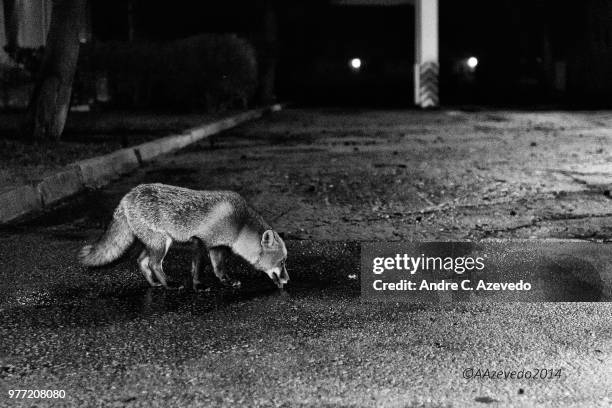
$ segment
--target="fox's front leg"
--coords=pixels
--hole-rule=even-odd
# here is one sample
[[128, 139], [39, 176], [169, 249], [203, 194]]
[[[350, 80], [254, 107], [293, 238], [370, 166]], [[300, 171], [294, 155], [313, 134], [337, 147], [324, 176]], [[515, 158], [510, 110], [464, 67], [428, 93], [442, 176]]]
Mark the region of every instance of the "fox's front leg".
[[217, 277], [224, 285], [233, 287], [234, 288], [238, 288], [241, 286], [241, 282], [233, 279], [226, 274], [224, 266], [224, 261], [229, 254], [230, 250], [224, 247], [214, 247], [209, 249], [209, 254], [211, 261], [214, 273]]
[[193, 254], [192, 266], [191, 270], [193, 289], [195, 291], [202, 290], [203, 288], [201, 283], [200, 276], [202, 265], [202, 259], [204, 251], [204, 246], [201, 240], [195, 237], [191, 239]]

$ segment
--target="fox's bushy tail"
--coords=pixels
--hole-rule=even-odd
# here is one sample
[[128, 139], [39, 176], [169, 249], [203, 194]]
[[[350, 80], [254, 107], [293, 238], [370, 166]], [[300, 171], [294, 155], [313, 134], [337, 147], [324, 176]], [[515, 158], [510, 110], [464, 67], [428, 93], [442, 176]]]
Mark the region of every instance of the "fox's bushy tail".
[[78, 256], [81, 263], [87, 266], [99, 266], [107, 264], [119, 258], [131, 245], [134, 241], [135, 237], [128, 223], [121, 203], [114, 212], [113, 219], [107, 229], [97, 242], [91, 245], [87, 245], [82, 248]]

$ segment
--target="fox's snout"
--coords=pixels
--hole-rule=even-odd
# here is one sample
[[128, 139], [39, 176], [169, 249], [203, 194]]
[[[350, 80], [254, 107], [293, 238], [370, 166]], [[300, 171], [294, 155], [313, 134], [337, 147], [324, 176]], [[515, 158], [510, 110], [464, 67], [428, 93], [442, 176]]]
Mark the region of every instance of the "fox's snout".
[[283, 268], [279, 270], [274, 270], [267, 272], [267, 273], [270, 278], [278, 288], [282, 289], [285, 284], [289, 281], [289, 276], [285, 268]]

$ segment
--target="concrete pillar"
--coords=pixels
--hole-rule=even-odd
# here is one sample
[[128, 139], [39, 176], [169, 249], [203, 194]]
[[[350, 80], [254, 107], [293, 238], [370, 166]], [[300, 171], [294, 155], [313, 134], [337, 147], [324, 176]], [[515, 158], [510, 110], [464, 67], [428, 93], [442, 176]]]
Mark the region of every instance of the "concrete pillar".
[[12, 48], [20, 47], [27, 48], [37, 48], [45, 45], [47, 32], [49, 27], [52, 7], [52, 0], [40, 0], [36, 1], [28, 0], [1, 0], [2, 9], [0, 13], [2, 20], [0, 27], [2, 31], [0, 35], [0, 45], [3, 47], [8, 45]]
[[415, 38], [416, 41], [415, 52], [416, 50], [414, 76], [415, 74], [415, 104], [423, 108], [437, 107], [439, 104], [439, 89], [438, 85], [439, 69], [439, 41], [438, 18], [438, 0], [415, 0], [415, 25], [416, 29]]
[[45, 45], [47, 33], [49, 28], [52, 5], [50, 0], [35, 1], [17, 0], [16, 5], [20, 10], [19, 29], [17, 41], [20, 47], [31, 48], [37, 48]]

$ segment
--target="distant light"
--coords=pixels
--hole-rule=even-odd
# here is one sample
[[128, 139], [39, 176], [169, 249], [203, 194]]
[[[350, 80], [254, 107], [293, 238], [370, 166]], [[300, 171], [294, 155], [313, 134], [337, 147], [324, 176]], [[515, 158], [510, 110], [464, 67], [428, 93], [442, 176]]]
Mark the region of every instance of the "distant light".
[[469, 57], [467, 60], [467, 64], [469, 68], [474, 69], [476, 68], [479, 62], [477, 58], [475, 57]]
[[357, 58], [354, 58], [350, 60], [350, 64], [351, 68], [355, 70], [359, 70], [361, 68], [362, 64], [362, 63], [361, 59]]

